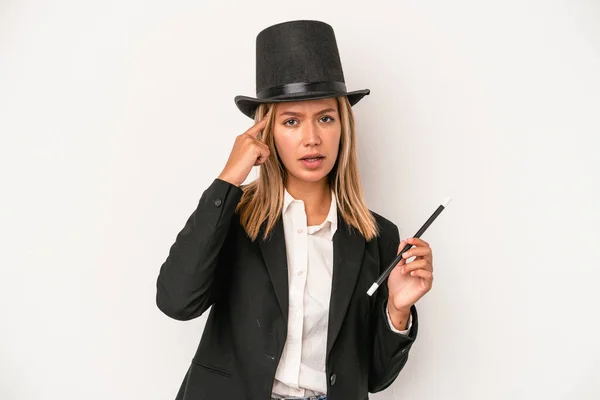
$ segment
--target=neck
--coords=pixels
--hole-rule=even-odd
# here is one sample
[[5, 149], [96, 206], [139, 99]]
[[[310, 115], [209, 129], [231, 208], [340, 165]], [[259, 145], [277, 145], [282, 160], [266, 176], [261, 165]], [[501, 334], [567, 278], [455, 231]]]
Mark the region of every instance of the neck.
[[332, 198], [327, 176], [321, 180], [316, 182], [301, 181], [293, 179], [289, 179], [285, 186], [290, 195], [296, 199], [301, 200], [304, 202], [306, 214], [310, 217], [314, 215], [319, 216], [322, 214], [326, 216], [330, 207]]

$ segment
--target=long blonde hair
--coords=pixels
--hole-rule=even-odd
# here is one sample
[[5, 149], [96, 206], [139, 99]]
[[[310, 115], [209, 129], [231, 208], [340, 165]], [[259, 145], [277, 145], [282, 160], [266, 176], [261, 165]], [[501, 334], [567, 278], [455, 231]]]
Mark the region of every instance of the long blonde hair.
[[[274, 228], [282, 211], [284, 194], [284, 185], [287, 172], [276, 150], [273, 132], [275, 116], [273, 103], [259, 105], [255, 114], [255, 122], [259, 122], [263, 117], [267, 118], [266, 125], [257, 138], [269, 146], [270, 155], [266, 161], [259, 166], [259, 177], [249, 184], [240, 186], [243, 191], [242, 197], [236, 208], [240, 218], [240, 222], [251, 240], [255, 241], [260, 232], [261, 226], [265, 225], [263, 238], [267, 239]], [[351, 106], [346, 96], [336, 97], [340, 116], [341, 128], [340, 145], [337, 160], [332, 170], [328, 175], [328, 182], [335, 195], [337, 207], [342, 217], [347, 224], [355, 228], [369, 241], [380, 234], [374, 215], [369, 210], [365, 201], [360, 181], [355, 142], [355, 127], [354, 118]]]

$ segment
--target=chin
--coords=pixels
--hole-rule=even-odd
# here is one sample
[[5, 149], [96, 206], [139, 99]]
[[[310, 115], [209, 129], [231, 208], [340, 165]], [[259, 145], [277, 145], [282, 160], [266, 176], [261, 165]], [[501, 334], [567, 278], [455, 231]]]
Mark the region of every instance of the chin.
[[294, 174], [297, 178], [304, 181], [313, 182], [318, 182], [322, 180], [327, 177], [330, 171], [329, 169], [326, 173], [324, 170], [313, 171], [309, 171], [303, 170], [305, 171], [299, 171], [298, 173]]

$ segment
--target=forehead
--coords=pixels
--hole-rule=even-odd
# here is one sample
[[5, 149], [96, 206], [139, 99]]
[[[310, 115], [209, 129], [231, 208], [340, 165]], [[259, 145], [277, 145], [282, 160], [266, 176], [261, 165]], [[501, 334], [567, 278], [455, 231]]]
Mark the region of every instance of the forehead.
[[290, 102], [285, 102], [275, 103], [275, 110], [277, 114], [287, 111], [302, 113], [312, 113], [320, 111], [329, 108], [336, 110], [338, 109], [337, 104], [336, 98], [327, 98], [323, 99], [314, 99]]

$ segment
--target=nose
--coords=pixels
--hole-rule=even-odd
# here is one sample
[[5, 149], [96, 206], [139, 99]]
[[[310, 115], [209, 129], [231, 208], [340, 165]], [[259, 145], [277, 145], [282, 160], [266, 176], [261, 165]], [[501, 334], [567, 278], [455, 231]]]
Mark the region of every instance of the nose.
[[306, 145], [316, 145], [320, 143], [320, 131], [317, 122], [311, 120], [311, 123], [305, 124], [305, 128], [303, 133], [304, 137], [304, 141]]

